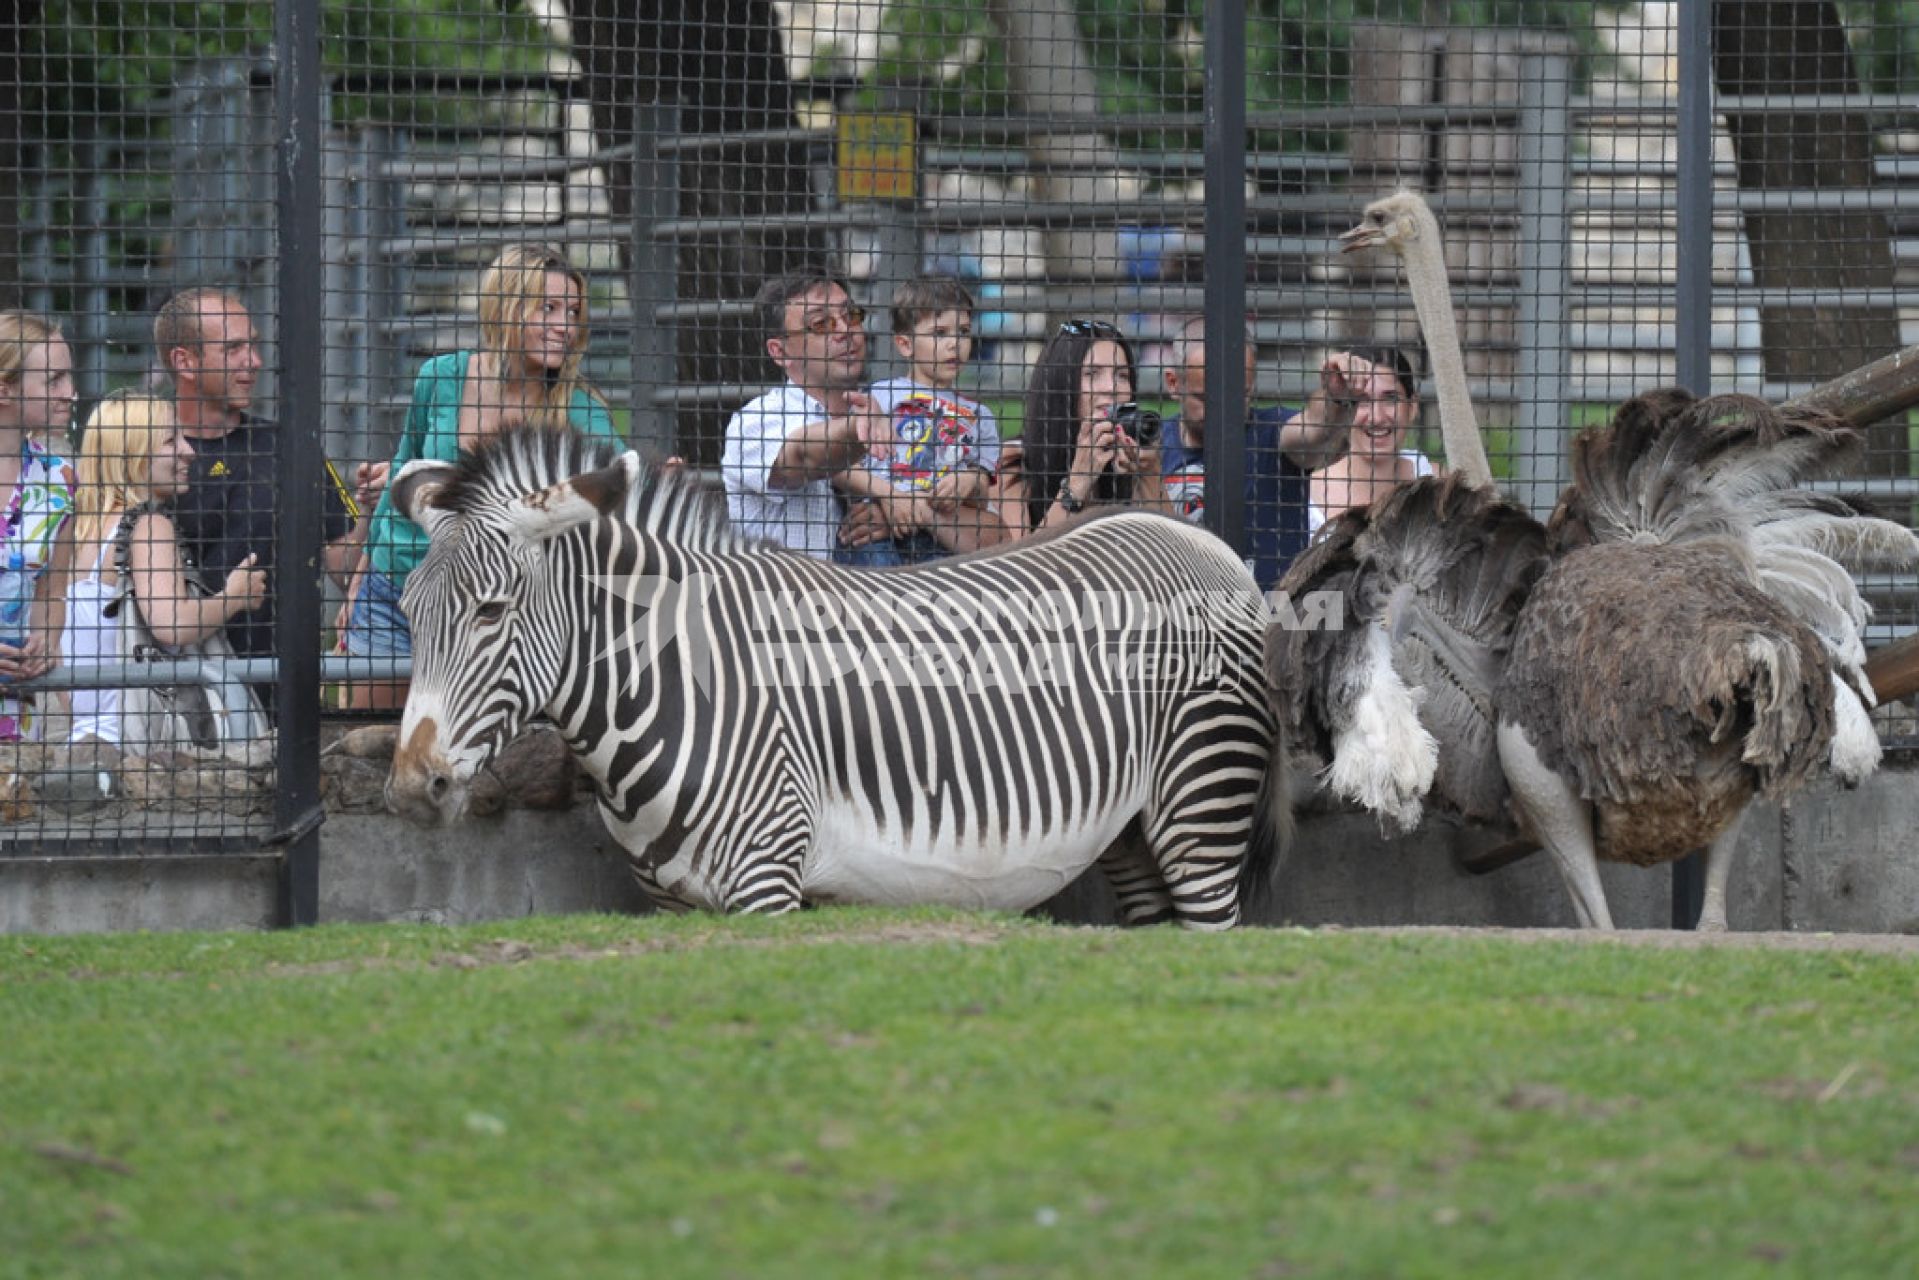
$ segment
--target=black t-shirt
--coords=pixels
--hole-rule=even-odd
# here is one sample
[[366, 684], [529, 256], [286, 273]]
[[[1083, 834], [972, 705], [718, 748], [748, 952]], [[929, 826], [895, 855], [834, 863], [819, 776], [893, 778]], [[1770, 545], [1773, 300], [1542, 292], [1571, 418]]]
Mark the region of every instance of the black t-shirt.
[[[269, 571], [266, 601], [258, 610], [234, 618], [225, 631], [237, 655], [266, 656], [274, 654], [274, 601], [280, 586], [276, 540], [278, 513], [275, 450], [278, 432], [273, 424], [248, 415], [236, 429], [216, 439], [194, 439], [188, 490], [173, 504], [180, 541], [208, 585], [216, 588], [249, 553], [258, 555], [258, 566]], [[316, 477], [323, 490], [323, 541], [331, 542], [349, 533], [353, 522], [346, 499], [331, 474]], [[311, 584], [298, 583], [298, 589], [312, 589]]]

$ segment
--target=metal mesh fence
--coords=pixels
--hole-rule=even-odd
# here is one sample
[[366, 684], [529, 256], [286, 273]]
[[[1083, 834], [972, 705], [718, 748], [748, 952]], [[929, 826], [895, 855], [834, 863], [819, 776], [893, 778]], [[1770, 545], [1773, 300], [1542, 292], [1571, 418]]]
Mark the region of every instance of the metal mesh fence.
[[[1636, 391], [1667, 383], [1786, 399], [1913, 340], [1914, 5], [1892, 3], [1596, 4], [1538, 0], [1250, 0], [1229, 32], [1200, 0], [571, 0], [280, 0], [278, 5], [20, 0], [0, 10], [0, 159], [17, 178], [0, 223], [0, 303], [55, 320], [62, 336], [15, 340], [0, 455], [21, 459], [8, 542], [32, 605], [0, 674], [35, 675], [57, 648], [60, 666], [2, 712], [7, 848], [253, 847], [310, 833], [338, 724], [400, 706], [409, 643], [397, 598], [424, 542], [381, 491], [385, 466], [453, 454], [515, 422], [563, 422], [677, 455], [725, 494], [735, 523], [814, 554], [860, 565], [910, 563], [1021, 537], [1085, 504], [1144, 502], [1223, 529], [1269, 586], [1325, 517], [1445, 462], [1435, 390], [1442, 369], [1463, 374], [1503, 485], [1543, 517], [1566, 479], [1569, 436]], [[1386, 252], [1338, 252], [1369, 202], [1403, 187], [1423, 194], [1445, 231], [1436, 273]], [[1904, 414], [1873, 427], [1861, 475], [1835, 483], [1912, 518], [1914, 446]], [[863, 460], [782, 454], [801, 423], [852, 413], [888, 442]], [[1912, 630], [1914, 582], [1869, 579], [1877, 644]], [[1428, 342], [1414, 290], [1438, 280], [1458, 343]], [[77, 412], [68, 431], [62, 364], [70, 361]]]

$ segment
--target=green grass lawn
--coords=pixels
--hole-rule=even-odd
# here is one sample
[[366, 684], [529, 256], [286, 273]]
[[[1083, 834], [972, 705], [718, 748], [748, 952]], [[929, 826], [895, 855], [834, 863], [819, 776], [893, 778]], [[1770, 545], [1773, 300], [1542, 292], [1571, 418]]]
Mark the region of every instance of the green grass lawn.
[[1902, 956], [1725, 949], [1673, 951], [1541, 941], [1249, 930], [1223, 936], [1095, 930], [939, 912], [824, 911], [784, 920], [570, 918], [467, 929], [350, 926], [271, 934], [0, 939], [0, 1276], [1003, 1276], [1893, 1276], [1919, 1259], [1919, 964]]

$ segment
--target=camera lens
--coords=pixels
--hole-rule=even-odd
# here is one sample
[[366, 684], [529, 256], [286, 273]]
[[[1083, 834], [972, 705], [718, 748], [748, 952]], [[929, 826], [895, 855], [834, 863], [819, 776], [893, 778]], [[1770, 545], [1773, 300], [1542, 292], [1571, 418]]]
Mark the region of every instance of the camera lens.
[[1115, 406], [1111, 411], [1111, 419], [1140, 447], [1149, 447], [1157, 445], [1161, 434], [1162, 420], [1158, 413], [1143, 409], [1135, 402], [1127, 402]]

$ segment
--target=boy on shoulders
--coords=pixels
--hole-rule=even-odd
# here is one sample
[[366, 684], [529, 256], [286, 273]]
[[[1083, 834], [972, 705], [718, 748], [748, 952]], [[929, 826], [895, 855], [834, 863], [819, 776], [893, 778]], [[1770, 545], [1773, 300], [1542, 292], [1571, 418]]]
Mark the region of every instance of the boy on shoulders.
[[851, 519], [834, 556], [840, 563], [877, 567], [917, 564], [1001, 540], [1005, 531], [987, 508], [989, 479], [999, 460], [1000, 442], [995, 416], [986, 406], [954, 389], [971, 351], [975, 304], [967, 289], [954, 277], [934, 275], [907, 280], [896, 290], [891, 311], [895, 347], [908, 364], [908, 375], [873, 383], [867, 395], [891, 427], [888, 446], [835, 476], [834, 484], [859, 513], [862, 503], [873, 513], [866, 521]]

